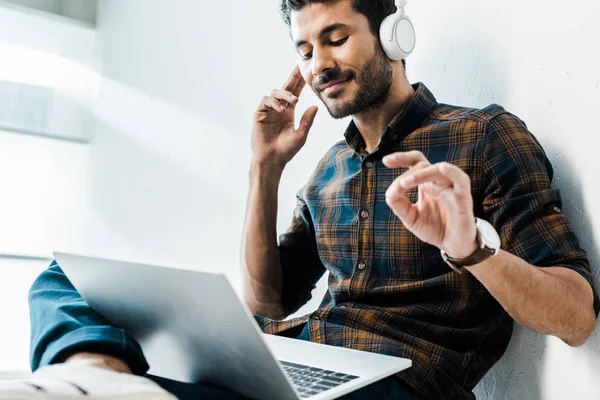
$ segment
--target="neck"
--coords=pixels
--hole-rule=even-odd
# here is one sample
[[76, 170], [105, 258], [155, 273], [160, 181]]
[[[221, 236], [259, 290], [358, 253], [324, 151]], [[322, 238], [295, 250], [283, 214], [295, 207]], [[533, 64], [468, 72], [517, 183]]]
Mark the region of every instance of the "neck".
[[369, 153], [373, 152], [377, 147], [382, 134], [386, 127], [398, 113], [401, 109], [405, 107], [413, 97], [415, 93], [404, 74], [402, 69], [401, 71], [396, 70], [394, 79], [387, 99], [380, 107], [357, 114], [353, 116], [353, 120], [364, 140], [366, 145], [366, 151]]

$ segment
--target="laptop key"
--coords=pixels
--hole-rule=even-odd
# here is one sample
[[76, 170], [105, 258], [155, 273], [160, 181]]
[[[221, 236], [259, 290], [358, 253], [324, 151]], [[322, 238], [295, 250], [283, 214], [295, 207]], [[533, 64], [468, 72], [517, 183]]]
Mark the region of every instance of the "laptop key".
[[319, 393], [323, 392], [356, 378], [355, 376], [333, 371], [321, 369], [321, 368], [307, 366], [295, 363], [280, 361], [292, 382], [294, 386], [303, 398], [312, 396]]
[[321, 391], [325, 391], [331, 389], [331, 387], [318, 384], [316, 384], [312, 386], [311, 389], [316, 390], [314, 389]]
[[340, 385], [340, 383], [338, 382], [333, 382], [325, 380], [321, 380], [316, 383], [316, 384], [330, 388], [332, 388]]
[[345, 379], [336, 377], [332, 375], [324, 377], [322, 379], [339, 384], [341, 384], [349, 381], [349, 379]]

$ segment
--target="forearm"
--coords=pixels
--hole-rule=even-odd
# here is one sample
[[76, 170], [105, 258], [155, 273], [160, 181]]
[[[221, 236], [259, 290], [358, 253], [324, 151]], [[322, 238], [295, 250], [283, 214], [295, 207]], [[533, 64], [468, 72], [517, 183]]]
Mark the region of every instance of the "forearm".
[[251, 311], [255, 314], [275, 319], [282, 319], [284, 315], [281, 301], [282, 285], [282, 273], [277, 242], [276, 222], [277, 216], [277, 200], [279, 184], [282, 172], [282, 168], [255, 163], [252, 163], [250, 171], [250, 185], [244, 237], [242, 248], [242, 273], [244, 280], [244, 298]]
[[585, 279], [573, 271], [558, 267], [540, 268], [533, 266], [516, 256], [501, 250], [499, 254], [479, 264], [465, 268], [483, 284], [492, 295], [517, 322], [537, 332], [557, 336], [571, 346], [580, 346], [595, 327], [595, 317], [593, 309], [593, 294], [590, 286]]

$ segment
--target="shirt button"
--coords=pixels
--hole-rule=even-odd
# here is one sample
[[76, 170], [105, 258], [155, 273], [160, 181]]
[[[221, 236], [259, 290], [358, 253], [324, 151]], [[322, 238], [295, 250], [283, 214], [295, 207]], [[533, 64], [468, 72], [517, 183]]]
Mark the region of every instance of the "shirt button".
[[359, 270], [362, 270], [366, 269], [366, 264], [364, 263], [360, 263], [358, 266]]
[[345, 309], [347, 307], [343, 305], [339, 307], [342, 309]]
[[397, 135], [393, 135], [392, 139], [395, 140], [399, 139], [398, 138], [398, 136]]
[[313, 319], [318, 320], [320, 320], [320, 317], [318, 316], [314, 316]]
[[372, 168], [373, 164], [373, 162], [369, 161], [365, 163], [366, 167], [368, 168]]
[[369, 216], [369, 212], [367, 210], [363, 210], [360, 214], [363, 219], [367, 219]]
[[554, 211], [558, 213], [562, 212], [560, 211], [562, 210], [558, 207], [554, 207]]

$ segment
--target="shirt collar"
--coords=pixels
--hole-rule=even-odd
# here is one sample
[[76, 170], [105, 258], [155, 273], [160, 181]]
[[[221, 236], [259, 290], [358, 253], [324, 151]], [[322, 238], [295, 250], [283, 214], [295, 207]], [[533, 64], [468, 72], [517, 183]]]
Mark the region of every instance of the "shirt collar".
[[[388, 125], [382, 135], [378, 147], [386, 146], [392, 143], [400, 141], [406, 136], [422, 126], [423, 122], [437, 103], [436, 99], [433, 95], [423, 83], [412, 84], [415, 94], [405, 107], [401, 109]], [[344, 135], [346, 140], [347, 145], [353, 148], [357, 152], [364, 150], [365, 142], [353, 121], [351, 121]]]

